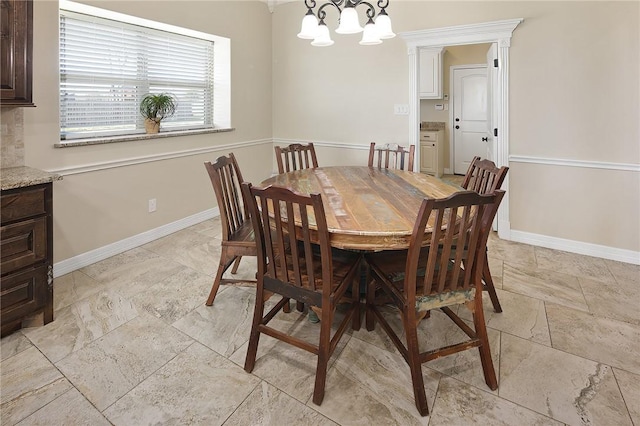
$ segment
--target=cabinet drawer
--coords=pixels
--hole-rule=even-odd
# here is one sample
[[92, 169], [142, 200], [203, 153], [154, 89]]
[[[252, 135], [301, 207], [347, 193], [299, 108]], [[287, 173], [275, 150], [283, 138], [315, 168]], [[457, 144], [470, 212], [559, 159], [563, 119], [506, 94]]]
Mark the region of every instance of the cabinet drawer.
[[47, 240], [46, 217], [42, 217], [35, 219], [31, 219], [9, 225], [2, 226], [0, 229], [0, 243], [1, 263], [2, 275], [10, 273], [16, 270], [43, 260], [47, 259]]
[[43, 214], [46, 212], [45, 195], [45, 188], [36, 188], [38, 189], [28, 190], [7, 194], [3, 194], [1, 197], [0, 220], [4, 223]]
[[423, 142], [425, 141], [432, 142], [436, 142], [437, 140], [437, 132], [425, 132], [421, 133], [421, 139], [419, 139]]
[[32, 268], [2, 277], [0, 283], [0, 301], [1, 321], [4, 323], [26, 316], [41, 308], [45, 305], [47, 293], [47, 265], [36, 268]]

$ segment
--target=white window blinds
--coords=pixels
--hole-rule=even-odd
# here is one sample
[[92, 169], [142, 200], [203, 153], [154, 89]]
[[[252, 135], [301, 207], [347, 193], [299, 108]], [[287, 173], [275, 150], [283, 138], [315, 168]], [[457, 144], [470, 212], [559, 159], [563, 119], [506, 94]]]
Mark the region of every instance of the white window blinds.
[[61, 139], [67, 139], [140, 133], [144, 133], [144, 123], [139, 111], [140, 100], [148, 93], [171, 93], [177, 100], [178, 108], [173, 116], [162, 121], [162, 129], [167, 130], [213, 128], [213, 70], [214, 46], [212, 41], [192, 37], [84, 14], [60, 10], [60, 103]]

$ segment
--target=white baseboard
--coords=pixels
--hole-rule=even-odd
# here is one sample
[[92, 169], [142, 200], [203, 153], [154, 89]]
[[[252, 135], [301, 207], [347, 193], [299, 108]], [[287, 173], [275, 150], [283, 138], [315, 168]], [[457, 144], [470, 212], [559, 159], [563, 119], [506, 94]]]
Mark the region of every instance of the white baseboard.
[[118, 254], [145, 244], [206, 220], [219, 216], [219, 208], [215, 207], [170, 223], [107, 245], [56, 263], [53, 265], [53, 272], [54, 278], [58, 277]]
[[[219, 216], [219, 209], [215, 207], [182, 219], [90, 251], [56, 263], [53, 268], [54, 278], [67, 274], [76, 270], [145, 244], [206, 220]], [[509, 223], [504, 221], [501, 225], [506, 234], [501, 234], [501, 238], [517, 242], [559, 250], [592, 256], [633, 264], [640, 265], [640, 252], [553, 237], [510, 229]]]
[[577, 241], [553, 237], [514, 230], [510, 230], [510, 240], [517, 242], [580, 254], [628, 263], [640, 265], [640, 252]]

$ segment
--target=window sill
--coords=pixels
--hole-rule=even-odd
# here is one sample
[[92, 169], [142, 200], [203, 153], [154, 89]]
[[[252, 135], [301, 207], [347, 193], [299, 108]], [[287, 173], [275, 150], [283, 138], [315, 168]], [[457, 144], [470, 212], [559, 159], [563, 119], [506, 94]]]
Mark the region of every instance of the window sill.
[[54, 144], [54, 148], [63, 148], [114, 143], [145, 140], [164, 138], [196, 135], [203, 134], [227, 132], [234, 131], [236, 128], [217, 128], [213, 129], [182, 130], [178, 131], [167, 131], [154, 134], [145, 134], [127, 135], [108, 137], [102, 137], [79, 139], [74, 139]]

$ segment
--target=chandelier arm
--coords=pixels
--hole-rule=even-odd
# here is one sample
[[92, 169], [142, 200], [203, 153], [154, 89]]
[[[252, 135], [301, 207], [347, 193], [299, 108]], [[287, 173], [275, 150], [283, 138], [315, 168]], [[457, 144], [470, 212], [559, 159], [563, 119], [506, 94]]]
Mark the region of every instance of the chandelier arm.
[[316, 1], [314, 0], [305, 0], [305, 5], [309, 10], [310, 11], [316, 7]]
[[[353, 7], [363, 4], [367, 6], [368, 8], [366, 12], [367, 17], [371, 19], [373, 19], [375, 16], [375, 10], [374, 6], [370, 3], [365, 1], [360, 1]], [[387, 4], [388, 2], [388, 0], [387, 0]]]
[[325, 7], [330, 5], [335, 7], [338, 11], [339, 14], [341, 11], [340, 5], [346, 0], [331, 0], [328, 2], [323, 4], [318, 10], [318, 11], [317, 15], [319, 20], [323, 20], [326, 16], [326, 12], [324, 10]]
[[389, 0], [378, 0], [377, 5], [381, 10], [381, 12], [385, 11], [385, 10], [389, 5]]

